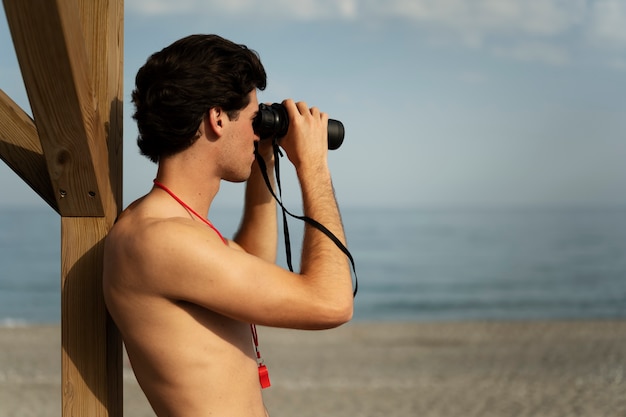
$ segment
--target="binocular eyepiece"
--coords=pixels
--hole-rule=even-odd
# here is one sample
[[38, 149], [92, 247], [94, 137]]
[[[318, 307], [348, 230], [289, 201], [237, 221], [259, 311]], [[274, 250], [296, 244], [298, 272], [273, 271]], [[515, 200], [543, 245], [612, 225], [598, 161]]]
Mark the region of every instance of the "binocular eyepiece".
[[[280, 138], [286, 135], [289, 125], [289, 121], [287, 111], [283, 105], [279, 103], [275, 103], [270, 105], [260, 104], [258, 113], [253, 121], [253, 128], [255, 132], [262, 140], [274, 137]], [[333, 150], [338, 149], [341, 145], [343, 141], [345, 132], [343, 124], [339, 120], [328, 119], [328, 149]]]

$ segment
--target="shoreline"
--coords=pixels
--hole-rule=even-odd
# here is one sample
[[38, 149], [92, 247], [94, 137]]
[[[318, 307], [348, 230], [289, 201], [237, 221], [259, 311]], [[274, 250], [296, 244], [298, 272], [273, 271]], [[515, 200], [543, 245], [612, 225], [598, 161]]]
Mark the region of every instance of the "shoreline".
[[[366, 416], [403, 417], [417, 415], [437, 417], [576, 416], [626, 416], [626, 320], [545, 320], [529, 321], [361, 322], [357, 321], [329, 331], [299, 331], [258, 327], [261, 347], [273, 386], [263, 392], [271, 417], [303, 416]], [[0, 417], [59, 416], [61, 407], [61, 385], [60, 366], [61, 338], [59, 325], [28, 325], [0, 328]], [[125, 417], [154, 416], [125, 359], [123, 376]]]

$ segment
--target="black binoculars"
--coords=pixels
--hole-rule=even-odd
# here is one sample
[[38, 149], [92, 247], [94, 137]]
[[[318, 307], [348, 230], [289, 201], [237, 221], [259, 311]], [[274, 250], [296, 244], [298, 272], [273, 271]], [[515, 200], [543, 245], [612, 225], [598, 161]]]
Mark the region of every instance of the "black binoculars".
[[[279, 103], [275, 103], [270, 105], [260, 104], [258, 113], [253, 121], [253, 128], [255, 132], [262, 140], [270, 138], [280, 138], [286, 135], [289, 125], [289, 121], [287, 111], [283, 105]], [[328, 149], [333, 150], [338, 149], [343, 142], [345, 132], [343, 124], [339, 120], [328, 119]]]

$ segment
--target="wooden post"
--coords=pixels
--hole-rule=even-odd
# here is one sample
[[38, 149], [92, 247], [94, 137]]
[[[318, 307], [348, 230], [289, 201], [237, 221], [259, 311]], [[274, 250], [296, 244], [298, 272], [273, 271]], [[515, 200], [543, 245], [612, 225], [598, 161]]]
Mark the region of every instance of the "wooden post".
[[110, 226], [105, 217], [62, 217], [62, 251], [62, 385], [63, 389], [62, 396], [63, 416], [122, 416], [121, 344], [114, 328], [107, 315], [103, 300], [100, 277], [93, 276], [95, 271], [102, 271], [102, 240]]
[[0, 157], [61, 215], [62, 355], [63, 416], [122, 416], [122, 351], [119, 333], [106, 312], [102, 292], [103, 242], [122, 206], [122, 130], [123, 0], [4, 0], [4, 6], [35, 121], [29, 119], [5, 94], [0, 94]]

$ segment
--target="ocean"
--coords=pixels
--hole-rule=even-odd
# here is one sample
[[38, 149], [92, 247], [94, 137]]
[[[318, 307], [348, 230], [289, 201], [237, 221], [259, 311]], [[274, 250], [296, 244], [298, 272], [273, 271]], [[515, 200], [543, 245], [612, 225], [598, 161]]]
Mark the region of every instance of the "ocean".
[[[342, 211], [349, 247], [356, 263], [359, 289], [355, 302], [355, 321], [535, 320], [562, 319], [626, 319], [626, 208], [426, 209], [398, 209], [350, 208]], [[48, 208], [2, 208], [0, 212], [0, 325], [60, 323], [60, 218]], [[214, 224], [229, 237], [235, 231], [239, 217], [237, 211], [216, 207], [209, 215]], [[292, 218], [289, 222], [294, 266], [298, 268], [302, 223]], [[280, 244], [279, 264], [285, 265], [284, 245]]]

